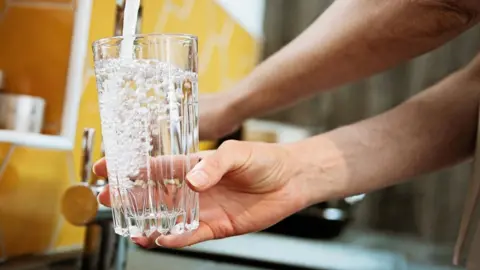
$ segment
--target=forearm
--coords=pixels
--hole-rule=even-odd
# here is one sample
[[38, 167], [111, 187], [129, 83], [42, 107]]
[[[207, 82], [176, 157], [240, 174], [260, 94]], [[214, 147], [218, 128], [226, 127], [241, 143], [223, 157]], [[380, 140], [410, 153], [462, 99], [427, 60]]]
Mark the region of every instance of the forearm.
[[476, 63], [452, 75], [441, 82], [397, 107], [383, 114], [288, 146], [296, 156], [295, 160], [299, 160], [298, 180], [307, 183], [305, 192], [312, 195], [312, 203], [328, 199], [367, 192], [396, 184], [413, 176], [433, 171], [463, 160], [473, 154], [477, 126], [478, 106], [480, 95], [480, 57], [477, 57]]
[[357, 80], [396, 65], [405, 60], [435, 48], [456, 36], [470, 27], [478, 21], [475, 11], [479, 9], [480, 4], [473, 0], [448, 1], [444, 0], [398, 0], [394, 1], [376, 0], [342, 0], [336, 2], [325, 12], [301, 35], [277, 53], [262, 63], [246, 78], [233, 89], [225, 93], [233, 101], [232, 112], [241, 120], [266, 113], [292, 104], [315, 93], [349, 82]]

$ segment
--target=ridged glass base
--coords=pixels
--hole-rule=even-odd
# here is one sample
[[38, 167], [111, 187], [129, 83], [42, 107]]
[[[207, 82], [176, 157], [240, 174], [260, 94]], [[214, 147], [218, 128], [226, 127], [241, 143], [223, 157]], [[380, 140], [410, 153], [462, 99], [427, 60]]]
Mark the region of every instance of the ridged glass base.
[[127, 237], [147, 237], [155, 233], [159, 233], [161, 235], [177, 235], [197, 229], [199, 225], [198, 200], [198, 194], [192, 194], [194, 196], [192, 204], [187, 208], [187, 211], [161, 211], [157, 212], [146, 209], [143, 214], [134, 214], [126, 209], [121, 207], [116, 207], [112, 208], [114, 224], [114, 229], [117, 234]]

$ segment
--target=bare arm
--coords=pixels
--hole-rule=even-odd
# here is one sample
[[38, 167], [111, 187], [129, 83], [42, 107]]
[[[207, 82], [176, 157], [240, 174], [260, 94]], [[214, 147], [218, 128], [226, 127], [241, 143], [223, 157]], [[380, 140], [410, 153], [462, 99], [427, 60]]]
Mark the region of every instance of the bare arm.
[[[299, 142], [285, 145], [254, 142], [227, 141], [216, 150], [204, 156], [186, 176], [190, 187], [201, 193], [200, 225], [196, 231], [177, 237], [152, 235], [149, 239], [135, 238], [136, 243], [145, 247], [158, 245], [175, 248], [187, 246], [203, 241], [259, 231], [268, 227], [309, 205], [322, 201], [370, 191], [398, 183], [408, 177], [437, 169], [462, 160], [471, 155], [474, 149], [480, 91], [480, 55], [469, 66], [401, 105], [381, 115]], [[95, 164], [95, 173], [106, 177], [105, 160]], [[99, 202], [110, 205], [108, 189], [99, 195]], [[160, 158], [155, 161], [172, 164], [170, 158], [164, 159]], [[184, 166], [185, 159], [181, 158], [179, 165]]]
[[277, 53], [262, 63], [246, 78], [233, 89], [224, 93], [232, 103], [229, 115], [239, 122], [247, 118], [257, 116], [292, 104], [315, 93], [349, 82], [360, 79], [386, 69], [408, 59], [434, 49], [455, 37], [477, 23], [479, 20], [480, 0], [397, 0], [393, 1], [377, 0], [338, 0], [325, 12], [301, 35]]
[[[295, 153], [299, 153], [297, 158], [301, 160], [298, 173], [299, 177], [308, 179], [307, 194], [313, 194], [311, 203], [332, 197], [340, 197], [369, 191], [395, 184], [410, 177], [435, 170], [459, 162], [470, 156], [474, 150], [480, 94], [480, 54], [470, 65], [395, 108], [381, 115], [347, 126], [329, 132], [289, 146]], [[324, 180], [322, 185], [315, 184], [319, 177]]]

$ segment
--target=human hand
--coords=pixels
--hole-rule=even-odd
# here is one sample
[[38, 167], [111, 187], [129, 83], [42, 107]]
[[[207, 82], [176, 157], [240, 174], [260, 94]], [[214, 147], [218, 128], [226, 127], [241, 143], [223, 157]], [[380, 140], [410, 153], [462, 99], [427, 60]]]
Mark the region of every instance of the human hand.
[[231, 106], [231, 101], [229, 95], [225, 93], [216, 93], [214, 94], [204, 94], [200, 95], [199, 100], [200, 105], [199, 108], [199, 135], [201, 140], [216, 140], [232, 133], [238, 128], [243, 120], [236, 113]]
[[[188, 182], [192, 188], [200, 193], [200, 227], [195, 231], [185, 233], [181, 235], [156, 236], [148, 238], [137, 238], [133, 241], [142, 247], [149, 248], [159, 246], [178, 248], [213, 239], [217, 239], [259, 231], [272, 225], [307, 206], [305, 193], [308, 188], [302, 181], [293, 181], [298, 172], [295, 161], [288, 148], [278, 144], [271, 144], [252, 142], [227, 141], [214, 151], [199, 153], [204, 158], [187, 175]], [[106, 165], [104, 160], [101, 160], [94, 165], [94, 170], [97, 175], [106, 177]], [[99, 195], [99, 201], [106, 206], [110, 206], [108, 189]]]

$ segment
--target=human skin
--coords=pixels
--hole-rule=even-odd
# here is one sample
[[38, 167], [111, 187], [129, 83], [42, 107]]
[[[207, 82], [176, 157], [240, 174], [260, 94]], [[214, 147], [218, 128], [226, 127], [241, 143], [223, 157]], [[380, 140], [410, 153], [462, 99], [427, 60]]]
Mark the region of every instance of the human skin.
[[[460, 162], [471, 156], [474, 151], [480, 95], [480, 55], [466, 67], [400, 105], [380, 115], [299, 142], [287, 144], [273, 144], [253, 142], [228, 141], [220, 146], [218, 150], [198, 154], [204, 158], [186, 175], [190, 186], [200, 193], [200, 227], [196, 231], [179, 236], [155, 236], [133, 239], [137, 244], [149, 248], [159, 245], [167, 247], [178, 248], [204, 241], [255, 232], [266, 228], [294, 213], [313, 204], [328, 200], [371, 191], [400, 183], [413, 176], [433, 171]], [[102, 160], [95, 164], [94, 170], [97, 175], [106, 176], [106, 162]], [[109, 206], [108, 191], [99, 195], [99, 202]]]
[[[368, 191], [395, 184], [410, 176], [437, 169], [462, 160], [472, 154], [475, 125], [478, 83], [475, 76], [478, 64], [472, 64], [432, 88], [387, 113], [298, 143], [285, 145], [229, 141], [213, 152], [200, 153], [204, 158], [188, 176], [190, 185], [201, 194], [201, 226], [196, 232], [178, 237], [156, 237], [134, 239], [136, 243], [145, 247], [163, 246], [180, 247], [211, 239], [216, 239], [261, 230], [313, 203]], [[438, 47], [478, 23], [480, 0], [400, 0], [394, 1], [372, 0], [344, 0], [336, 2], [301, 35], [277, 53], [259, 65], [252, 73], [230, 90], [217, 94], [200, 96], [200, 138], [205, 139], [216, 139], [234, 130], [243, 120], [291, 105], [314, 94], [371, 75]], [[101, 160], [95, 166], [96, 174], [106, 176], [105, 160]], [[108, 189], [98, 197], [101, 202], [109, 206]]]
[[290, 43], [263, 62], [233, 88], [216, 94], [204, 95], [200, 96], [200, 138], [204, 140], [217, 139], [234, 131], [246, 119], [262, 115], [289, 106], [320, 92], [326, 91], [343, 84], [361, 79], [387, 69], [414, 57], [436, 48], [477, 24], [480, 19], [480, 1], [476, 0], [343, 0], [335, 2], [306, 30]]

